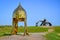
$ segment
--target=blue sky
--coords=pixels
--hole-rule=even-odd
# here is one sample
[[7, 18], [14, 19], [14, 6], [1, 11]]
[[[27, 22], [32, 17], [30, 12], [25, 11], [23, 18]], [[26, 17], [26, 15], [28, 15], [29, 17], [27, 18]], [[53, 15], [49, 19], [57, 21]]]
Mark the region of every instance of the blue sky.
[[[19, 3], [20, 2], [23, 8], [26, 10], [27, 14], [27, 25], [30, 26], [35, 26], [35, 23], [40, 20], [43, 20], [44, 18], [48, 20], [47, 21], [51, 22], [53, 25], [54, 26], [59, 26], [60, 24], [60, 0], [0, 0], [0, 19], [1, 17], [0, 21], [0, 25], [12, 25], [12, 18], [13, 12], [17, 7]], [[23, 25], [23, 21], [21, 24], [19, 21], [18, 25]]]

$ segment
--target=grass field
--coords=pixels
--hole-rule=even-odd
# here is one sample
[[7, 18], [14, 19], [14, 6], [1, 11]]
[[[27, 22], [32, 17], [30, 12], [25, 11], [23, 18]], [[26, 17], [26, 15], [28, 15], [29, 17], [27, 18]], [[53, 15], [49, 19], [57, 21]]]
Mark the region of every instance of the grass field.
[[58, 35], [58, 32], [60, 34], [60, 26], [56, 26], [52, 28], [55, 30], [55, 31], [46, 35], [45, 38], [46, 36], [47, 40], [60, 40], [60, 35]]
[[51, 32], [53, 33], [50, 33], [45, 36], [47, 39], [48, 40], [60, 40], [60, 36], [58, 36], [56, 32]]
[[[60, 36], [57, 35], [57, 33], [60, 33], [60, 26], [56, 26], [52, 28], [55, 30], [53, 33], [50, 33], [45, 36], [47, 39], [48, 40], [60, 40]], [[11, 34], [11, 33], [13, 29], [13, 27], [11, 26], [0, 26], [0, 37], [3, 36], [8, 36], [5, 34]], [[29, 26], [28, 28], [28, 32], [31, 33], [36, 33], [43, 32], [47, 32], [49, 28], [37, 27], [33, 26]], [[20, 26], [22, 27], [18, 27], [18, 33], [23, 33], [24, 31], [24, 27]]]
[[[4, 36], [4, 34], [11, 34], [12, 30], [13, 32], [13, 27], [9, 26], [0, 26], [0, 36]], [[28, 28], [28, 32], [31, 33], [35, 33], [38, 32], [36, 33], [40, 32], [44, 32], [48, 31], [48, 28], [37, 27], [31, 26], [29, 27]], [[23, 33], [24, 31], [24, 27], [18, 27], [18, 33]]]

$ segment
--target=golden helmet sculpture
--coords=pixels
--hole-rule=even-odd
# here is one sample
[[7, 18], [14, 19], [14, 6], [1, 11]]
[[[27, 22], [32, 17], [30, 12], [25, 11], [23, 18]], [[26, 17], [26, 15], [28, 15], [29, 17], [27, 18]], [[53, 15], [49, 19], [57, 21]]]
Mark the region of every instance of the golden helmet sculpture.
[[18, 30], [18, 22], [24, 22], [24, 35], [30, 35], [28, 34], [27, 25], [27, 17], [25, 9], [22, 7], [20, 3], [19, 3], [18, 7], [14, 10], [13, 15], [12, 21], [13, 29], [12, 34], [17, 34]]

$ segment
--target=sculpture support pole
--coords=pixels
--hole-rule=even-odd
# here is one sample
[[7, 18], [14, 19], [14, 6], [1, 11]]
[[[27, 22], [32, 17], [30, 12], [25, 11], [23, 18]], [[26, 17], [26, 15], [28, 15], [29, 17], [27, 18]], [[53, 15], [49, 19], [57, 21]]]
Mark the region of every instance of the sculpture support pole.
[[24, 22], [24, 36], [27, 35], [29, 35], [28, 32], [26, 20]]
[[18, 22], [17, 21], [13, 21], [13, 26], [14, 28], [12, 34], [17, 34], [18, 28]]
[[15, 25], [15, 31], [14, 31], [16, 35], [18, 31], [18, 22], [16, 22]]

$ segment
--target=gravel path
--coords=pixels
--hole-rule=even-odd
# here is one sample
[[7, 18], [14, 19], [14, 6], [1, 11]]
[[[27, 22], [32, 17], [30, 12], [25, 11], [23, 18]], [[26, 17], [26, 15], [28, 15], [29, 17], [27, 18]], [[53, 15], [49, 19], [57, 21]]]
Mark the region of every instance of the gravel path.
[[22, 34], [20, 35], [12, 35], [8, 36], [0, 37], [0, 40], [46, 40], [43, 35], [45, 35], [45, 33], [30, 33], [30, 35], [28, 36], [23, 36]]

